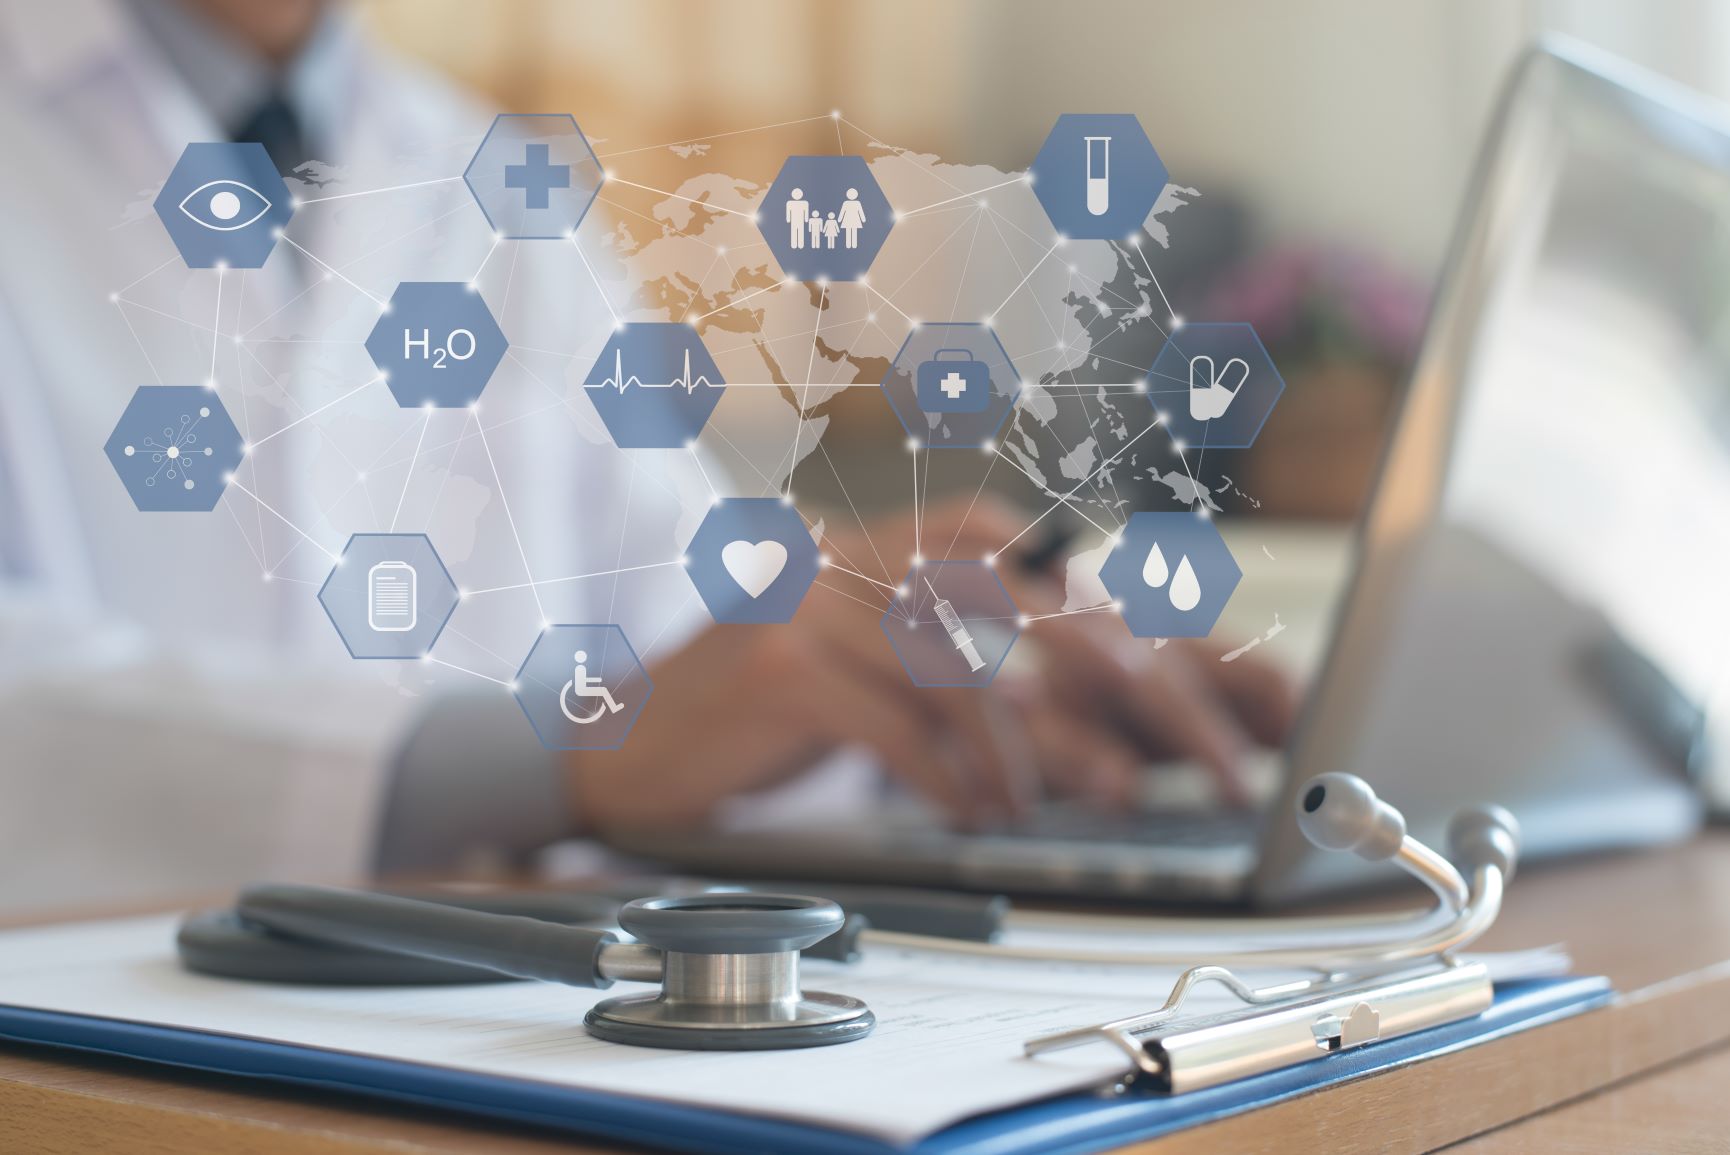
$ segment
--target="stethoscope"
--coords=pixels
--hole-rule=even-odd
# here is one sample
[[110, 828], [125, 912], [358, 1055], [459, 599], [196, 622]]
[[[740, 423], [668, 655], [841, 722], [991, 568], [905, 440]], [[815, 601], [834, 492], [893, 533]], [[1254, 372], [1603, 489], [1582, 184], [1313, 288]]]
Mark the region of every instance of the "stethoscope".
[[[509, 977], [604, 989], [619, 981], [660, 984], [658, 991], [603, 999], [584, 1018], [590, 1034], [616, 1043], [681, 1049], [748, 1050], [819, 1046], [863, 1038], [876, 1021], [862, 1000], [800, 987], [800, 955], [850, 962], [867, 949], [901, 949], [998, 959], [1133, 966], [1190, 966], [1199, 951], [1182, 940], [1236, 934], [1254, 945], [1226, 953], [1204, 947], [1209, 963], [1305, 969], [1325, 976], [1376, 973], [1418, 960], [1443, 957], [1476, 939], [1495, 921], [1518, 854], [1518, 823], [1499, 806], [1460, 811], [1449, 828], [1449, 850], [1469, 873], [1407, 834], [1403, 816], [1356, 776], [1331, 772], [1310, 780], [1297, 797], [1296, 822], [1312, 845], [1396, 864], [1425, 883], [1438, 899], [1435, 908], [1386, 917], [1201, 920], [1087, 916], [1014, 911], [1000, 898], [837, 888], [830, 898], [723, 888], [616, 903], [604, 895], [564, 893], [418, 897], [307, 886], [263, 885], [243, 891], [234, 909], [192, 915], [182, 925], [177, 943], [184, 966], [203, 973], [261, 981], [350, 984], [401, 984], [491, 981]], [[1166, 933], [1170, 945], [1158, 950], [1075, 950], [1002, 945], [992, 940], [1005, 928], [1096, 933], [1100, 930]], [[628, 942], [613, 931], [579, 923], [613, 919]]]

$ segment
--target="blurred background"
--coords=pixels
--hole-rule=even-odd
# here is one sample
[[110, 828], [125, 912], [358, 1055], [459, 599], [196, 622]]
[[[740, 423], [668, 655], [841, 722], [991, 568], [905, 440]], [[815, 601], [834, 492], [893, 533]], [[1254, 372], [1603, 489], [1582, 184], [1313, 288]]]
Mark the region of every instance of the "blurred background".
[[[1373, 470], [1392, 395], [1410, 360], [1476, 148], [1510, 65], [1536, 36], [1557, 32], [1599, 45], [1714, 96], [1730, 97], [1730, 7], [1701, 0], [1632, 5], [1611, 0], [1439, 0], [1391, 5], [1372, 0], [1318, 0], [1309, 4], [1125, 2], [1077, 6], [1021, 0], [933, 5], [919, 0], [825, 3], [758, 0], [720, 5], [493, 0], [483, 21], [465, 0], [359, 0], [364, 19], [381, 39], [509, 111], [573, 110], [600, 153], [773, 124], [840, 108], [850, 123], [894, 145], [956, 163], [1023, 171], [1060, 112], [1128, 110], [1138, 114], [1177, 183], [1204, 191], [1185, 211], [1158, 266], [1162, 285], [1182, 315], [1253, 322], [1290, 386], [1237, 479], [1260, 504], [1230, 512], [1341, 520], [1356, 514]], [[895, 440], [892, 416], [866, 390], [850, 390], [826, 442], [837, 461], [861, 446]], [[760, 133], [766, 180], [789, 138]], [[1331, 452], [1314, 452], [1324, 421]], [[796, 482], [801, 493], [822, 489], [817, 478]]]

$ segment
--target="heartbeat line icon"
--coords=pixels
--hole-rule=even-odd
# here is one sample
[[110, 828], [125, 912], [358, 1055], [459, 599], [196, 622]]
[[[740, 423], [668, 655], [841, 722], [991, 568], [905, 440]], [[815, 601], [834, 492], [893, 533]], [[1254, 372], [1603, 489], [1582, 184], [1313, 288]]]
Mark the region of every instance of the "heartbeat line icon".
[[712, 382], [705, 376], [692, 377], [689, 348], [684, 353], [683, 367], [680, 375], [668, 382], [646, 382], [635, 376], [625, 377], [622, 365], [622, 350], [615, 350], [615, 364], [611, 376], [585, 387], [591, 389], [614, 388], [621, 392], [632, 386], [644, 389], [658, 389], [683, 388], [688, 394], [693, 393], [697, 387], [723, 388], [724, 382]]

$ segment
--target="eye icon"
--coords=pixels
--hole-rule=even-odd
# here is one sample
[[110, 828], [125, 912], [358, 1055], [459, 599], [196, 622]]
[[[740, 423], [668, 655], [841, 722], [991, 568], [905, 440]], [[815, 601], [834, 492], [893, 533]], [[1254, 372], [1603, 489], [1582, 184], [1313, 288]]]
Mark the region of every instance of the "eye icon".
[[249, 185], [231, 179], [220, 179], [207, 182], [190, 192], [178, 205], [180, 211], [200, 226], [218, 232], [236, 231], [254, 224], [272, 208], [270, 200]]

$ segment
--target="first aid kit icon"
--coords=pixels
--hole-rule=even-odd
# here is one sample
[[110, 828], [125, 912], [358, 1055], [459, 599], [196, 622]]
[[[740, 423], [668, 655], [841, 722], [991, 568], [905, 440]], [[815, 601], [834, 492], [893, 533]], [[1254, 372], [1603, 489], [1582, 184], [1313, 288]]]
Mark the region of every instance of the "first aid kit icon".
[[916, 372], [917, 401], [923, 411], [935, 413], [973, 413], [982, 411], [989, 405], [991, 394], [991, 379], [988, 364], [974, 358], [971, 350], [954, 348], [937, 349], [931, 358], [918, 364]]

